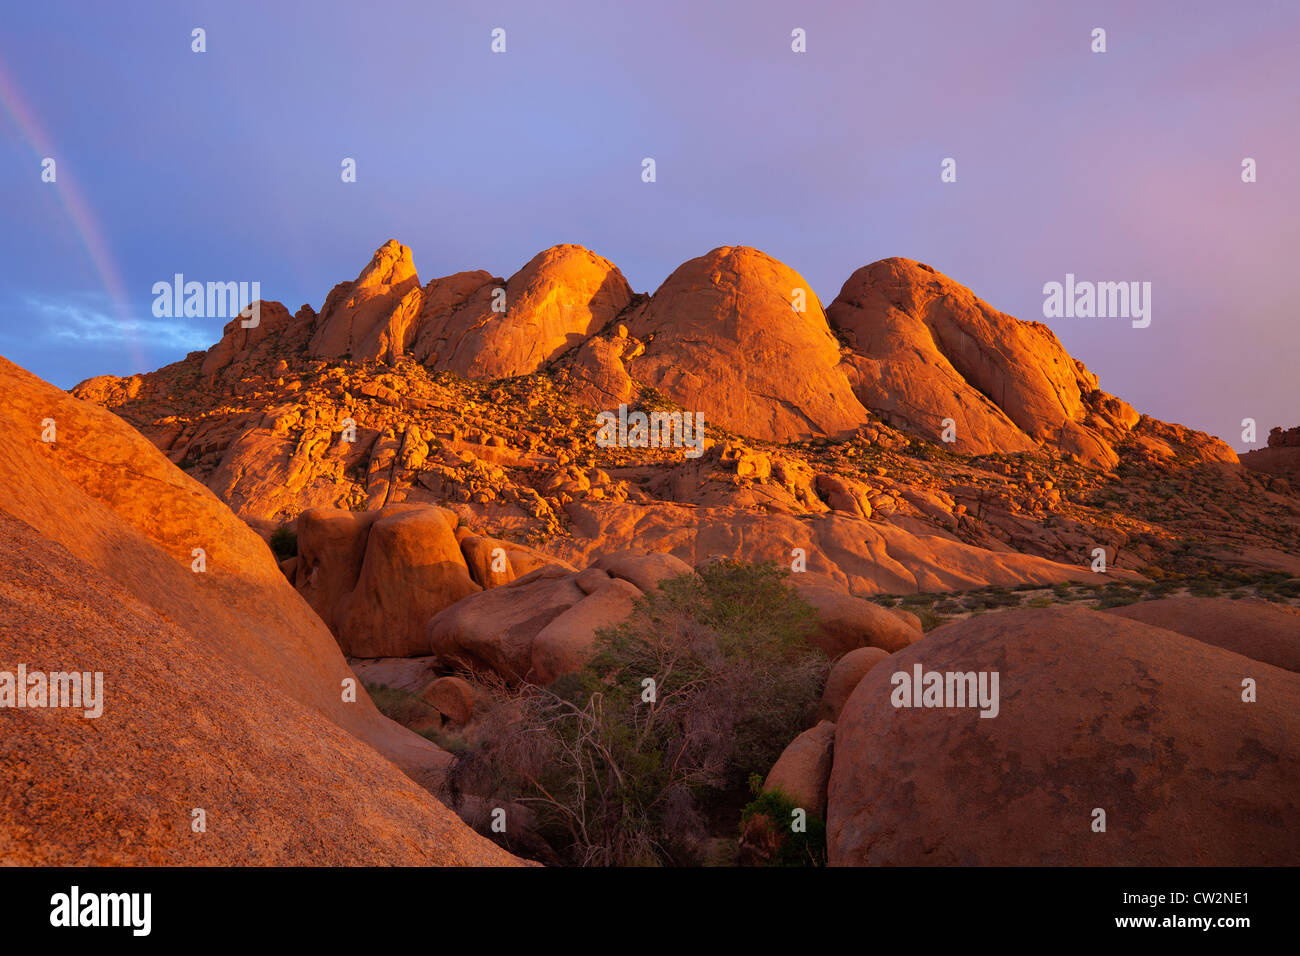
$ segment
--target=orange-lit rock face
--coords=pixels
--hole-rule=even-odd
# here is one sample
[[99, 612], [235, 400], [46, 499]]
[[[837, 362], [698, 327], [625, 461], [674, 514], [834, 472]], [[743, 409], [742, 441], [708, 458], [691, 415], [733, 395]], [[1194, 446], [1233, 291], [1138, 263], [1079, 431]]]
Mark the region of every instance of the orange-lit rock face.
[[[825, 314], [807, 282], [796, 271], [752, 247], [722, 247], [681, 265], [652, 296], [635, 296], [616, 265], [578, 245], [558, 245], [542, 251], [506, 281], [481, 270], [455, 273], [420, 286], [409, 248], [392, 239], [379, 248], [357, 279], [334, 287], [318, 315], [307, 305], [292, 316], [278, 302], [263, 303], [261, 324], [251, 330], [234, 321], [202, 361], [202, 374], [232, 380], [304, 353], [322, 359], [397, 364], [408, 356], [434, 371], [448, 371], [475, 381], [551, 372], [562, 374], [572, 400], [598, 412], [636, 401], [644, 385], [726, 430], [769, 441], [850, 437], [876, 412], [889, 423], [959, 454], [1017, 453], [1048, 447], [1092, 467], [1111, 468], [1118, 462], [1116, 446], [1131, 438], [1159, 458], [1172, 438], [1178, 452], [1205, 461], [1235, 461], [1226, 444], [1162, 423], [1146, 423], [1128, 404], [1099, 390], [1097, 377], [1068, 355], [1048, 327], [1002, 314], [951, 279], [912, 259], [885, 259], [855, 271]], [[108, 385], [85, 383], [87, 395]]]
[[416, 357], [434, 369], [449, 370], [474, 379], [491, 379], [531, 373], [587, 339], [618, 315], [631, 300], [631, 288], [613, 263], [577, 245], [559, 245], [540, 252], [503, 285], [488, 283], [481, 286], [457, 308], [432, 306], [423, 317]]
[[367, 359], [394, 359], [403, 352], [409, 329], [420, 308], [420, 286], [409, 248], [391, 239], [376, 251], [371, 261], [356, 280], [336, 286], [326, 299], [310, 342], [311, 355], [333, 358], [350, 357], [359, 361]]
[[[0, 765], [8, 784], [0, 794], [0, 846], [8, 862], [76, 864], [507, 863], [511, 858], [472, 833], [421, 786], [438, 787], [450, 757], [433, 744], [380, 715], [364, 692], [344, 693], [352, 674], [324, 624], [285, 580], [265, 543], [204, 487], [175, 467], [127, 423], [0, 360], [0, 425], [15, 439], [0, 463], [0, 481], [8, 492], [0, 507], [0, 659], [47, 669], [104, 673], [103, 715], [89, 722], [64, 710], [5, 710]], [[205, 809], [211, 826], [200, 841], [189, 830], [193, 807]], [[42, 441], [45, 420], [54, 422], [54, 441]]]
[[[955, 422], [955, 450], [973, 454], [1022, 451], [1062, 437], [1062, 428], [1075, 427], [1087, 417], [1086, 397], [1097, 389], [1097, 379], [1070, 358], [1051, 331], [1040, 323], [1020, 321], [991, 308], [964, 287], [920, 263], [904, 259], [887, 259], [861, 268], [850, 277], [828, 311], [831, 322], [852, 346], [855, 392], [868, 407], [881, 411], [898, 426], [941, 441], [947, 418]], [[1093, 447], [1081, 449], [1088, 460], [1101, 463], [1110, 457], [1096, 440]]]
[[[794, 270], [757, 250], [745, 247], [722, 247], [680, 266], [645, 305], [628, 318], [628, 333], [646, 343], [645, 352], [627, 364], [632, 377], [655, 387], [686, 409], [703, 412], [706, 418], [733, 431], [777, 442], [812, 437], [845, 437], [866, 420], [840, 366], [840, 347], [808, 282]], [[804, 311], [795, 311], [796, 299]]]
[[[163, 615], [105, 572], [8, 514], [0, 513], [0, 658], [41, 663], [51, 669], [77, 669], [104, 674], [103, 715], [88, 721], [78, 711], [39, 709], [5, 710], [0, 748], [0, 853], [9, 865], [412, 865], [505, 865], [519, 862], [470, 830], [454, 814], [361, 739], [287, 691], [279, 676], [250, 669], [213, 647], [187, 623]], [[195, 834], [196, 810], [203, 811], [206, 832]]]
[[379, 249], [357, 280], [337, 286], [328, 296], [309, 343], [311, 354], [322, 357], [393, 361], [408, 353], [432, 369], [453, 371], [466, 377], [490, 379], [531, 373], [591, 336], [623, 310], [632, 297], [627, 282], [611, 262], [577, 245], [559, 245], [540, 252], [505, 283], [482, 271], [458, 273], [433, 281], [421, 289], [409, 248], [391, 240]]
[[[494, 588], [561, 560], [578, 570], [612, 552], [638, 548], [667, 553], [691, 565], [720, 554], [789, 565], [796, 550], [835, 587], [854, 596], [1091, 579], [1094, 551], [1102, 548], [1113, 580], [1161, 563], [1195, 539], [1206, 559], [1274, 568], [1300, 567], [1287, 521], [1250, 517], [1288, 513], [1287, 478], [1252, 475], [1221, 440], [1146, 417], [1104, 391], [1043, 326], [1001, 314], [950, 279], [910, 260], [885, 260], [856, 271], [826, 316], [798, 273], [757, 250], [727, 246], [680, 266], [653, 296], [632, 295], [614, 265], [578, 246], [556, 246], [539, 254], [507, 281], [480, 270], [456, 273], [418, 286], [408, 249], [390, 241], [356, 280], [334, 291], [320, 314], [263, 303], [263, 329], [230, 328], [214, 348], [151, 374], [83, 382], [77, 393], [120, 411], [183, 467], [265, 534], [315, 508], [338, 513], [338, 528], [366, 525], [356, 549], [324, 533], [324, 558], [312, 542], [317, 527], [304, 515], [295, 582], [347, 649], [360, 654], [408, 652], [424, 639], [418, 621], [434, 604], [387, 592], [378, 578], [424, 580], [411, 554], [361, 586], [368, 516], [393, 506], [435, 506], [453, 513], [461, 558], [441, 546], [459, 581]], [[666, 403], [703, 415], [699, 449], [626, 447], [601, 441], [597, 411]], [[312, 348], [338, 336], [333, 349], [380, 338], [366, 361], [316, 355]], [[337, 615], [338, 602], [360, 587], [366, 599], [348, 598], [350, 632]], [[390, 613], [415, 615], [390, 633], [380, 625]], [[944, 442], [943, 418], [952, 419], [954, 442]]]

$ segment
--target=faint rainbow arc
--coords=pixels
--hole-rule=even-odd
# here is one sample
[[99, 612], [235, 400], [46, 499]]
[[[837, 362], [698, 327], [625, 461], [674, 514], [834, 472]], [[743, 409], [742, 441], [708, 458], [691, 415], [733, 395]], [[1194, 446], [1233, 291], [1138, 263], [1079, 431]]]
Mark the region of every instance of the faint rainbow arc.
[[147, 361], [130, 319], [130, 309], [124, 283], [92, 210], [73, 177], [69, 178], [67, 166], [59, 161], [58, 151], [22, 98], [17, 85], [0, 62], [0, 105], [39, 158], [53, 157], [58, 165], [58, 179], [52, 184], [85, 252], [108, 294], [119, 323], [126, 333], [131, 357], [138, 370], [147, 370]]

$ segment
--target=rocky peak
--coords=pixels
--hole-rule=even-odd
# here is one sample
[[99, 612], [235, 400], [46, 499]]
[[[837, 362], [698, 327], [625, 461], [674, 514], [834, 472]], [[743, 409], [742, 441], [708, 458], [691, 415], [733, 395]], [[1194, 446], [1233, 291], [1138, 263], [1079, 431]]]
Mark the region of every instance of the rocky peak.
[[537, 254], [503, 285], [490, 282], [480, 284], [470, 293], [466, 287], [483, 273], [462, 274], [459, 290], [466, 293], [423, 313], [416, 358], [435, 369], [452, 371], [479, 380], [530, 374], [599, 331], [629, 304], [633, 292], [618, 268], [608, 260], [576, 244], [556, 245]]
[[854, 393], [865, 406], [881, 413], [894, 424], [939, 442], [951, 420], [952, 449], [970, 454], [1026, 451], [1048, 441], [1092, 464], [1110, 467], [1116, 459], [1108, 440], [1111, 422], [1092, 421], [1093, 405], [1110, 397], [1099, 392], [1097, 378], [1069, 355], [1049, 328], [1041, 323], [1019, 320], [994, 309], [965, 287], [924, 264], [904, 258], [889, 258], [855, 270], [827, 311], [829, 320], [854, 352], [848, 362]]
[[873, 413], [889, 425], [965, 455], [1014, 454], [1045, 449], [1099, 469], [1113, 468], [1126, 441], [1147, 457], [1236, 461], [1222, 441], [1142, 419], [1134, 409], [1100, 389], [1097, 376], [1069, 355], [1047, 325], [1003, 314], [927, 264], [904, 258], [884, 259], [856, 270], [826, 311], [802, 275], [762, 251], [746, 246], [722, 246], [679, 266], [652, 295], [635, 295], [615, 264], [578, 244], [560, 244], [541, 251], [507, 280], [482, 270], [458, 272], [421, 285], [408, 247], [389, 239], [354, 280], [334, 287], [318, 316], [307, 306], [292, 318], [279, 303], [264, 303], [261, 326], [249, 330], [233, 321], [202, 361], [203, 376], [244, 379], [261, 367], [299, 356], [396, 365], [407, 357], [430, 369], [480, 381], [550, 373], [581, 404], [597, 412], [639, 401], [646, 386], [717, 428], [767, 441], [843, 440], [859, 433]]
[[706, 420], [754, 437], [778, 441], [818, 437], [845, 438], [867, 418], [840, 368], [840, 349], [810, 283], [791, 268], [755, 248], [719, 247], [678, 267], [644, 306], [628, 317], [628, 333], [645, 342], [645, 350], [627, 366], [632, 377], [654, 387], [684, 408], [704, 413]]
[[401, 355], [407, 342], [407, 332], [419, 309], [420, 286], [409, 248], [392, 239], [378, 249], [356, 280], [336, 286], [326, 299], [310, 342], [311, 355], [325, 358], [382, 359], [393, 361]]

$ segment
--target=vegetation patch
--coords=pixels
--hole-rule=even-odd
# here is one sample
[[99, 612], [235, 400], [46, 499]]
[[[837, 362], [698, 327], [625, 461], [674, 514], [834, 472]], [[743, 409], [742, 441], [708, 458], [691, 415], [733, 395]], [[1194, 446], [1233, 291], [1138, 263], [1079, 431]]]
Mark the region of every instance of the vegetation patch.
[[705, 862], [717, 835], [734, 832], [736, 815], [747, 800], [749, 775], [767, 772], [789, 742], [810, 724], [826, 676], [827, 660], [805, 640], [815, 627], [815, 613], [788, 585], [788, 572], [771, 565], [720, 562], [667, 582], [641, 599], [626, 622], [600, 632], [587, 667], [544, 688], [525, 686], [484, 718], [493, 726], [457, 760], [451, 775], [457, 789], [523, 805], [535, 813], [537, 833], [564, 859], [578, 865], [690, 865]]

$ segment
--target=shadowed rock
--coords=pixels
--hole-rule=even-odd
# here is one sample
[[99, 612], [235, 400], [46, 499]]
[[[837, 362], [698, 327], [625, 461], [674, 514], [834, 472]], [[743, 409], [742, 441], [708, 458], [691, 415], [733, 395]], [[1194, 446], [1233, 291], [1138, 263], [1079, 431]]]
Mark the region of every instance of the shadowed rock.
[[[1300, 801], [1300, 675], [1148, 625], [1079, 607], [988, 614], [939, 628], [866, 674], [839, 715], [829, 793], [828, 850], [833, 865], [1264, 865], [1293, 863], [1300, 853], [1300, 835], [1293, 825]], [[978, 708], [894, 708], [892, 674], [911, 674], [916, 663], [926, 671], [999, 673], [999, 707], [996, 717], [982, 718]], [[1258, 683], [1258, 701], [1242, 700], [1245, 677]], [[1094, 809], [1105, 810], [1105, 832], [1093, 832]]]
[[1163, 628], [1287, 670], [1300, 673], [1300, 615], [1291, 607], [1274, 605], [1262, 600], [1246, 598], [1238, 600], [1189, 597], [1176, 597], [1147, 601], [1112, 609], [1111, 613], [1128, 619]]

